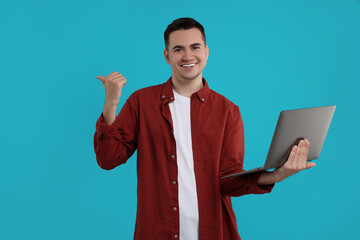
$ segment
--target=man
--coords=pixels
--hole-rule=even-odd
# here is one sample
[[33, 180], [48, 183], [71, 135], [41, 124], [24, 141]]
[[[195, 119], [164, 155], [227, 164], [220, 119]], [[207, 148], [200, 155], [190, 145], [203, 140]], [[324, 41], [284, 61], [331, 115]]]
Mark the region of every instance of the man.
[[137, 148], [138, 201], [136, 222], [134, 239], [152, 239], [161, 240], [170, 239], [233, 240], [240, 239], [237, 229], [236, 220], [231, 203], [231, 196], [239, 196], [252, 193], [258, 194], [271, 192], [275, 182], [279, 182], [291, 175], [314, 165], [306, 162], [309, 142], [306, 138], [293, 148], [285, 165], [272, 172], [264, 172], [223, 179], [222, 176], [242, 171], [244, 152], [244, 130], [239, 108], [226, 98], [210, 89], [202, 74], [208, 58], [209, 51], [202, 25], [190, 18], [181, 18], [172, 22], [167, 28], [164, 34], [166, 48], [164, 52], [165, 59], [172, 69], [172, 75], [167, 82], [135, 91], [127, 100], [116, 118], [116, 109], [120, 99], [122, 89], [126, 82], [126, 78], [117, 72], [113, 72], [106, 77], [98, 76], [107, 92], [103, 112], [97, 122], [94, 143], [98, 164], [104, 169], [109, 170], [127, 161]]

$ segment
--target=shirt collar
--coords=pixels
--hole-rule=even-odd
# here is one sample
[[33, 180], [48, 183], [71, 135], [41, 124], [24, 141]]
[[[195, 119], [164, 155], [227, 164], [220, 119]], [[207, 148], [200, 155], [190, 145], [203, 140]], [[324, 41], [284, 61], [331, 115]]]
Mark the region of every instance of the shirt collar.
[[[161, 100], [165, 100], [166, 99], [171, 102], [172, 101], [174, 100], [173, 90], [172, 77], [170, 77], [163, 85], [163, 86], [160, 97]], [[210, 90], [207, 81], [204, 79], [206, 78], [202, 78], [203, 83], [203, 87], [201, 89], [192, 94], [192, 98], [194, 95], [195, 94], [199, 100], [203, 103], [205, 102], [210, 92]]]

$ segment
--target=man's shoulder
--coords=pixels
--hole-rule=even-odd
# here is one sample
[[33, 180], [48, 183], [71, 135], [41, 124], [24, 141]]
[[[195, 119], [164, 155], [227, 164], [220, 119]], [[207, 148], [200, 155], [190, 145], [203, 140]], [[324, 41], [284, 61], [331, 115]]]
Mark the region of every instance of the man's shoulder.
[[130, 102], [137, 101], [148, 101], [151, 99], [158, 99], [161, 94], [162, 87], [164, 83], [161, 84], [153, 85], [141, 88], [138, 89], [131, 93], [128, 99]]
[[235, 109], [239, 107], [233, 102], [223, 95], [211, 89], [210, 90], [210, 94], [216, 103], [217, 103], [221, 105], [225, 108], [230, 109]]
[[162, 84], [153, 85], [141, 88], [135, 91], [134, 94], [136, 94], [140, 96], [150, 96], [159, 95], [160, 97], [160, 93], [164, 84], [165, 83], [160, 83]]

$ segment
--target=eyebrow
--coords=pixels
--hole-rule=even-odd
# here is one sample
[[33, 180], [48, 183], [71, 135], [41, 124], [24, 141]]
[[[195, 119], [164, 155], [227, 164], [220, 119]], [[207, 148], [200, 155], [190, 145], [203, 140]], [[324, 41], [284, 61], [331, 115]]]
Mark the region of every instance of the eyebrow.
[[[172, 50], [176, 49], [177, 48], [184, 48], [184, 46], [178, 45], [177, 45], [173, 47]], [[195, 43], [190, 45], [192, 47], [197, 46], [201, 46], [201, 44], [199, 43]]]

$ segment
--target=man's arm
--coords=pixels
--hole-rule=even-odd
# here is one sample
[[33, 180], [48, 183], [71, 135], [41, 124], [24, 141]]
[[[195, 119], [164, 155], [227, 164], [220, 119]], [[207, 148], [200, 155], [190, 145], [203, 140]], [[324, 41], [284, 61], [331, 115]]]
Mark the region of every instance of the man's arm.
[[285, 164], [281, 167], [276, 169], [272, 172], [263, 172], [260, 176], [258, 183], [260, 185], [267, 185], [282, 181], [288, 177], [301, 171], [305, 169], [311, 168], [315, 166], [315, 162], [307, 162], [308, 153], [310, 142], [306, 139], [299, 141], [299, 144], [294, 146]]
[[136, 137], [137, 127], [137, 105], [138, 101], [137, 94], [133, 94], [128, 98], [117, 117], [116, 116], [116, 109], [120, 99], [122, 87], [126, 84], [126, 80], [122, 75], [117, 72], [113, 72], [105, 78], [101, 76], [96, 77], [101, 80], [106, 92], [106, 98], [103, 112], [100, 116], [96, 124], [96, 131], [94, 135], [94, 147], [98, 164], [102, 168], [108, 170], [126, 162], [130, 158], [137, 148], [137, 141]]
[[244, 128], [239, 108], [235, 106], [228, 118], [227, 123], [227, 127], [225, 127], [225, 131], [219, 168], [220, 186], [222, 194], [233, 197], [248, 194], [255, 194], [270, 193], [275, 184], [262, 185], [258, 184], [261, 172], [240, 176], [223, 179], [220, 177], [243, 171], [244, 149]]

